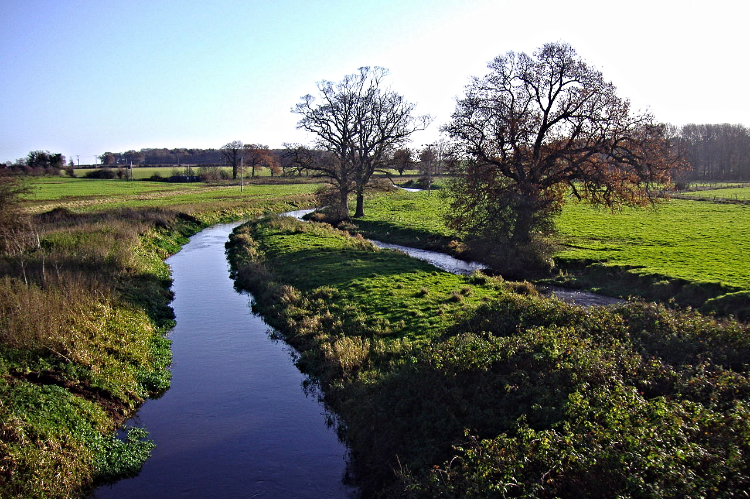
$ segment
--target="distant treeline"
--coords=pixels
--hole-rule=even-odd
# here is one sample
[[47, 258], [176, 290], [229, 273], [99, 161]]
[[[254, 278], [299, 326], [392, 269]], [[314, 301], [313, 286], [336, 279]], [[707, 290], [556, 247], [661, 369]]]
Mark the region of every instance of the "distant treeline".
[[742, 125], [724, 124], [689, 124], [675, 130], [676, 138], [683, 154], [692, 167], [689, 171], [684, 172], [681, 177], [685, 180], [750, 180], [750, 129]]
[[[672, 138], [691, 167], [680, 175], [680, 180], [688, 181], [703, 180], [750, 180], [750, 129], [740, 124], [690, 124], [680, 127], [671, 127]], [[131, 150], [124, 152], [106, 152], [99, 156], [100, 165], [113, 167], [124, 166], [166, 166], [181, 165], [216, 166], [228, 164], [221, 149], [157, 148], [146, 148], [139, 151]], [[31, 151], [26, 158], [0, 164], [0, 168], [27, 174], [57, 174], [63, 169], [72, 171], [74, 164], [72, 160], [67, 163], [63, 154], [44, 151]], [[298, 145], [287, 148], [270, 150], [283, 175], [304, 175], [304, 162], [300, 160], [301, 149]], [[418, 166], [424, 160], [422, 151], [404, 149], [395, 152], [389, 160], [389, 166], [400, 171]], [[308, 155], [316, 153], [306, 149]]]
[[[750, 180], [750, 129], [740, 124], [690, 124], [673, 128], [673, 137], [692, 168], [681, 175], [683, 180]], [[147, 165], [175, 165], [179, 164], [206, 165], [225, 164], [221, 149], [164, 149], [145, 149], [120, 153], [105, 153], [101, 156], [103, 164], [120, 165]], [[274, 149], [273, 154], [278, 158], [282, 168], [289, 165], [289, 149]], [[413, 152], [414, 160], [418, 153]]]
[[118, 153], [106, 152], [100, 156], [102, 165], [111, 166], [123, 166], [132, 164], [138, 166], [177, 165], [183, 164], [198, 165], [217, 165], [224, 164], [225, 162], [220, 149], [195, 149], [177, 148], [173, 149], [159, 148], [148, 148], [138, 151], [132, 150]]

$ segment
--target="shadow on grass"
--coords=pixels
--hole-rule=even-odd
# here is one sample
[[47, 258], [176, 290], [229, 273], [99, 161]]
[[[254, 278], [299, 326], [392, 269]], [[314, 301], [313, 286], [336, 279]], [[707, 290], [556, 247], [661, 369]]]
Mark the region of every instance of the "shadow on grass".
[[[285, 276], [285, 280], [301, 290], [309, 290], [322, 286], [340, 287], [356, 280], [367, 278], [399, 275], [421, 271], [426, 272], [437, 271], [432, 265], [420, 262], [398, 253], [389, 251], [374, 251], [370, 252], [353, 249], [334, 249], [316, 248], [290, 252], [278, 257], [270, 265], [274, 272]], [[316, 272], [309, 272], [312, 267]]]

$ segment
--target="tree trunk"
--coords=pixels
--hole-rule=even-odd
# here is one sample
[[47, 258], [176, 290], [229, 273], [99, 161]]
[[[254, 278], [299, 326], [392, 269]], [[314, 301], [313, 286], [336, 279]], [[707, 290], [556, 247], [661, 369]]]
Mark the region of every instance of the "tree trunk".
[[364, 197], [363, 193], [359, 192], [356, 195], [356, 207], [355, 211], [354, 218], [359, 218], [364, 217]]
[[341, 187], [339, 191], [339, 202], [338, 213], [339, 217], [343, 220], [349, 220], [348, 199], [348, 191], [345, 187]]
[[534, 196], [526, 194], [520, 194], [517, 199], [515, 208], [516, 214], [515, 226], [513, 228], [511, 239], [513, 243], [526, 243], [530, 241], [534, 223], [536, 212], [539, 208], [537, 200]]

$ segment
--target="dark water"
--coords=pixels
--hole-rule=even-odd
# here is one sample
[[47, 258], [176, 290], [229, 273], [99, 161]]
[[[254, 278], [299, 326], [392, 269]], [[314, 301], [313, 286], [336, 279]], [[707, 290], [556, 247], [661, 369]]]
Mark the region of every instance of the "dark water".
[[323, 407], [312, 397], [307, 397], [302, 388], [303, 376], [294, 365], [287, 346], [268, 337], [268, 326], [249, 310], [250, 295], [237, 293], [229, 276], [223, 245], [235, 224], [215, 226], [198, 234], [177, 254], [168, 260], [173, 272], [175, 299], [173, 305], [178, 323], [170, 335], [173, 342], [173, 385], [162, 398], [146, 402], [136, 415], [136, 422], [144, 425], [157, 445], [139, 476], [97, 490], [95, 498], [356, 498], [356, 490], [343, 484], [346, 467], [346, 448], [338, 440], [333, 429], [327, 427]]

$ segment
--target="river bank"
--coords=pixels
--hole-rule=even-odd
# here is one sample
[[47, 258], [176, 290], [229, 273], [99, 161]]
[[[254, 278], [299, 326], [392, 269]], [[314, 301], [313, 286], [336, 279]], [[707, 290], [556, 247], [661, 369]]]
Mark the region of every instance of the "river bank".
[[[229, 248], [238, 284], [253, 291], [256, 309], [300, 352], [298, 366], [318, 381], [327, 402], [340, 417], [340, 430], [352, 452], [355, 474], [366, 496], [455, 497], [483, 496], [512, 482], [515, 491], [536, 495], [571, 496], [584, 483], [587, 493], [646, 495], [654, 486], [671, 495], [701, 495], [713, 490], [741, 491], [749, 484], [746, 459], [749, 409], [744, 393], [750, 393], [747, 366], [740, 360], [750, 355], [750, 335], [745, 325], [639, 303], [585, 309], [536, 296], [533, 287], [479, 275], [453, 276], [397, 253], [382, 251], [363, 239], [319, 224], [276, 219], [243, 227], [234, 234]], [[717, 375], [732, 382], [719, 386], [714, 381]]]
[[[164, 259], [178, 251], [187, 238], [209, 224], [312, 205], [314, 186], [249, 187], [244, 194], [228, 197], [226, 191], [170, 200], [170, 208], [112, 206], [78, 213], [62, 207], [29, 216], [38, 246], [26, 252], [0, 255], [0, 325], [0, 496], [11, 498], [83, 497], [94, 485], [137, 473], [153, 446], [142, 429], [130, 429], [127, 437], [117, 438], [116, 429], [148, 398], [164, 392], [169, 387], [171, 352], [167, 333], [173, 324], [171, 278]], [[116, 186], [129, 195], [129, 183], [101, 183], [111, 190]]]

